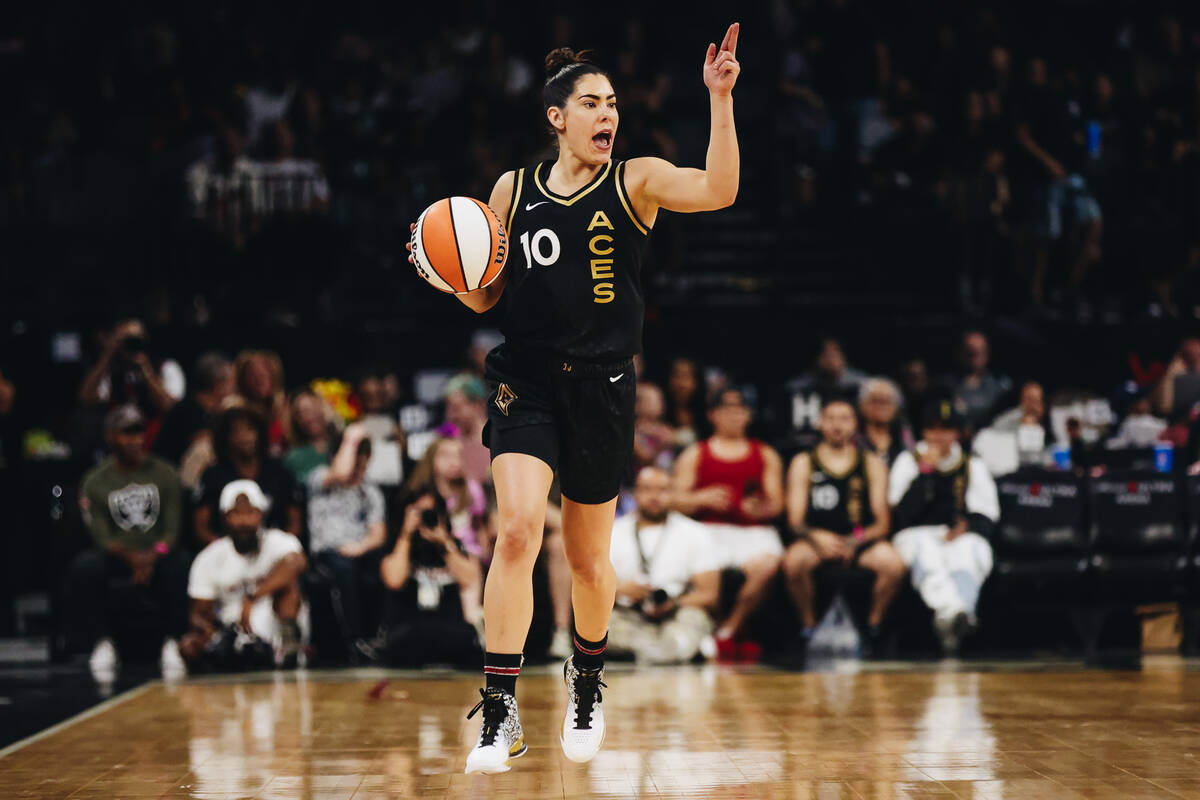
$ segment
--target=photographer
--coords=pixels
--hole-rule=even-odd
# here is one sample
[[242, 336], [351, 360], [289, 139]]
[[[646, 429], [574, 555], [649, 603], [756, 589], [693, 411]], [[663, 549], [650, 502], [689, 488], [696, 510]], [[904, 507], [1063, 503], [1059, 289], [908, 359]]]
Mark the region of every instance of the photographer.
[[704, 638], [712, 633], [719, 592], [719, 565], [708, 529], [669, 508], [671, 476], [661, 467], [647, 466], [637, 474], [634, 495], [638, 510], [615, 521], [611, 542], [611, 557], [617, 577], [617, 603], [610, 625], [608, 651], [631, 653], [640, 661], [651, 663], [680, 663], [689, 661], [696, 655]]
[[390, 591], [385, 610], [386, 642], [381, 656], [392, 666], [411, 667], [438, 664], [477, 666], [482, 658], [477, 632], [467, 619], [463, 609], [471, 606], [463, 600], [463, 593], [478, 593], [483, 580], [478, 558], [466, 553], [460, 542], [450, 534], [447, 506], [433, 486], [426, 484], [414, 487], [402, 501], [400, 513], [394, 516], [402, 521], [398, 536], [380, 566], [382, 581]]
[[165, 360], [156, 368], [147, 352], [148, 338], [144, 325], [137, 319], [124, 319], [100, 336], [102, 350], [99, 358], [86, 375], [80, 388], [80, 401], [87, 406], [104, 406], [111, 407], [133, 403], [152, 420], [167, 412], [184, 393], [185, 383], [181, 367], [173, 360]]

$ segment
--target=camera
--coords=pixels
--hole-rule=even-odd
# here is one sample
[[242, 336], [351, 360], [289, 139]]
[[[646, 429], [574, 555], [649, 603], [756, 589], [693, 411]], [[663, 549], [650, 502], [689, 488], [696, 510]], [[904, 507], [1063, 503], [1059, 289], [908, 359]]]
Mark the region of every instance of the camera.
[[426, 509], [421, 512], [420, 525], [425, 528], [430, 529], [436, 528], [440, 521], [439, 516], [436, 509]]

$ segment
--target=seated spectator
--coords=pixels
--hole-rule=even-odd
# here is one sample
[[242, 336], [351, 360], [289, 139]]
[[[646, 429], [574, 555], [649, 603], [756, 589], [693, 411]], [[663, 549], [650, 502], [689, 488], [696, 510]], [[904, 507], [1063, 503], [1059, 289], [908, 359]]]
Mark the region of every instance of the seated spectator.
[[399, 531], [380, 567], [383, 583], [390, 591], [385, 611], [386, 641], [383, 652], [384, 661], [394, 666], [415, 667], [430, 664], [450, 664], [463, 667], [477, 666], [483, 657], [476, 629], [465, 615], [461, 600], [463, 591], [482, 584], [479, 560], [465, 552], [450, 532], [448, 512], [434, 486], [413, 486], [401, 504]]
[[163, 676], [176, 677], [184, 671], [177, 640], [186, 631], [186, 587], [189, 556], [180, 546], [182, 489], [174, 469], [164, 461], [146, 455], [144, 448], [146, 421], [138, 407], [127, 404], [108, 413], [104, 425], [111, 456], [84, 475], [79, 505], [95, 546], [79, 554], [67, 572], [66, 594], [76, 630], [94, 646], [88, 663], [98, 680], [111, 681], [119, 660], [109, 616], [109, 594], [115, 582], [129, 582], [162, 616], [166, 635], [161, 654]]
[[302, 498], [298, 487], [280, 461], [267, 455], [267, 434], [265, 421], [249, 407], [236, 406], [223, 412], [217, 421], [214, 438], [217, 461], [203, 473], [195, 493], [197, 500], [194, 516], [194, 532], [201, 547], [219, 538], [219, 497], [227, 484], [239, 479], [255, 481], [271, 503], [266, 512], [266, 525], [270, 528], [277, 528], [298, 536], [302, 531]]
[[671, 361], [667, 384], [667, 405], [665, 421], [673, 430], [673, 446], [680, 451], [694, 444], [709, 433], [705, 411], [705, 394], [704, 377], [698, 363], [691, 358], [677, 357]]
[[100, 406], [109, 408], [129, 404], [136, 405], [150, 419], [156, 419], [167, 412], [184, 394], [185, 384], [183, 373], [177, 362], [170, 359], [163, 359], [155, 363], [148, 353], [148, 336], [144, 325], [138, 319], [124, 319], [100, 335], [101, 351], [98, 359], [87, 371], [80, 388], [80, 400], [86, 406]]
[[914, 586], [934, 615], [934, 625], [946, 654], [956, 653], [962, 637], [977, 626], [975, 611], [980, 589], [992, 568], [992, 551], [987, 537], [1000, 517], [997, 487], [981, 459], [965, 455], [958, 441], [964, 421], [949, 399], [928, 406], [921, 440], [913, 450], [900, 455], [892, 467], [889, 484], [889, 499], [894, 529], [893, 544], [910, 570]]
[[676, 509], [710, 526], [721, 568], [737, 569], [746, 576], [731, 613], [723, 620], [716, 634], [719, 657], [726, 659], [736, 656], [751, 661], [762, 652], [757, 643], [741, 640], [747, 620], [765, 599], [771, 582], [778, 573], [783, 547], [773, 522], [784, 508], [781, 458], [767, 445], [746, 435], [753, 415], [742, 392], [733, 388], [716, 393], [709, 416], [715, 432], [711, 437], [685, 450], [676, 462], [674, 484]]
[[1153, 410], [1159, 415], [1170, 418], [1174, 418], [1189, 410], [1197, 400], [1197, 395], [1200, 391], [1200, 342], [1200, 338], [1190, 337], [1184, 339], [1153, 391]]
[[1163, 439], [1168, 427], [1167, 422], [1151, 412], [1150, 397], [1140, 395], [1133, 400], [1120, 424], [1114, 437], [1107, 442], [1107, 447], [1111, 449], [1130, 448], [1152, 448]]
[[896, 456], [914, 444], [911, 432], [905, 424], [899, 413], [902, 398], [899, 389], [894, 382], [886, 378], [876, 377], [865, 380], [861, 385], [858, 400], [858, 409], [862, 419], [862, 429], [855, 437], [855, 445], [880, 457], [886, 466], [890, 466]]
[[277, 120], [269, 127], [268, 142], [268, 158], [257, 165], [257, 176], [262, 185], [258, 196], [264, 206], [256, 210], [261, 214], [292, 213], [313, 213], [325, 211], [329, 202], [329, 184], [321, 167], [316, 161], [295, 157], [295, 137], [289, 125], [284, 120]]
[[167, 412], [153, 444], [154, 452], [174, 465], [182, 464], [185, 453], [201, 438], [211, 439], [213, 424], [222, 407], [223, 402], [235, 391], [233, 363], [220, 353], [211, 352], [203, 355], [198, 359], [192, 373], [188, 394]]
[[675, 433], [664, 420], [665, 404], [662, 390], [654, 383], [647, 381], [639, 381], [636, 394], [635, 413], [634, 467], [637, 472], [643, 467], [655, 465], [669, 469], [674, 455]]
[[224, 535], [203, 548], [192, 565], [187, 589], [191, 602], [191, 629], [181, 645], [182, 655], [193, 668], [231, 670], [273, 666], [293, 669], [299, 662], [304, 606], [299, 579], [308, 566], [299, 540], [292, 534], [265, 526], [265, 515], [272, 502], [256, 483], [249, 480], [236, 480], [225, 485], [220, 494], [218, 506]]
[[646, 466], [639, 471], [635, 485], [636, 510], [616, 520], [611, 538], [611, 556], [617, 579], [616, 602], [609, 628], [608, 650], [612, 654], [632, 653], [640, 663], [685, 663], [697, 656], [703, 640], [713, 632], [713, 618], [719, 602], [720, 568], [708, 528], [670, 509], [670, 474], [660, 466]]
[[377, 562], [370, 557], [386, 542], [385, 501], [379, 488], [365, 480], [372, 447], [366, 428], [355, 422], [347, 428], [330, 467], [319, 467], [310, 474], [308, 512], [309, 547], [313, 570], [328, 580], [336, 588], [341, 607], [342, 635], [349, 651], [372, 656], [363, 640], [364, 610], [359, 598]]
[[464, 442], [460, 436], [439, 436], [432, 441], [415, 467], [409, 480], [411, 486], [433, 486], [446, 505], [450, 520], [450, 531], [469, 555], [483, 557], [483, 530], [487, 513], [487, 498], [483, 485], [465, 476], [463, 462]]
[[292, 444], [282, 462], [299, 485], [306, 485], [313, 469], [329, 464], [333, 456], [338, 430], [338, 416], [326, 400], [311, 390], [303, 389], [294, 394], [291, 404], [290, 421], [291, 429], [289, 437]]
[[966, 428], [973, 433], [989, 424], [1002, 403], [1012, 390], [1012, 381], [1008, 378], [989, 371], [990, 347], [987, 335], [977, 330], [971, 330], [963, 334], [958, 352], [959, 369], [956, 373], [947, 377], [944, 382], [946, 391], [950, 393], [955, 404], [962, 408]]
[[821, 440], [812, 451], [798, 454], [789, 467], [787, 482], [787, 506], [789, 527], [798, 538], [786, 551], [782, 565], [791, 597], [801, 622], [800, 646], [806, 646], [817, 626], [814, 604], [814, 572], [822, 563], [857, 564], [875, 574], [866, 638], [873, 653], [878, 654], [881, 627], [888, 608], [900, 585], [907, 567], [888, 539], [890, 518], [887, 500], [887, 469], [881, 457], [854, 444], [856, 421], [853, 408], [848, 402], [836, 400], [825, 405], [820, 422]]
[[284, 376], [282, 363], [278, 355], [269, 351], [246, 350], [238, 354], [235, 363], [237, 393], [242, 404], [258, 413], [266, 421], [268, 437], [266, 443], [271, 456], [280, 458], [286, 449], [288, 428], [287, 415], [288, 408], [284, 385]]
[[368, 475], [371, 482], [384, 486], [398, 486], [403, 480], [403, 457], [404, 433], [398, 422], [398, 412], [390, 406], [384, 379], [378, 371], [367, 371], [360, 374], [355, 382], [355, 392], [360, 405], [360, 415], [358, 422], [372, 442], [373, 453]]
[[867, 375], [850, 366], [840, 341], [829, 335], [821, 338], [815, 360], [811, 368], [798, 377], [788, 382], [785, 387], [786, 405], [782, 418], [783, 426], [796, 440], [801, 447], [812, 447], [818, 439], [817, 429], [823, 405], [835, 399], [854, 400], [859, 396], [860, 386]]
[[1023, 466], [1039, 466], [1046, 462], [1047, 445], [1049, 438], [1049, 426], [1042, 386], [1035, 381], [1027, 381], [1022, 386], [1018, 406], [998, 415], [991, 425], [977, 433], [973, 442], [973, 450], [984, 462], [993, 476], [1008, 474]]
[[932, 393], [928, 368], [925, 361], [920, 358], [911, 358], [901, 362], [897, 370], [897, 381], [902, 394], [902, 405], [908, 425], [913, 428], [923, 418], [924, 408]]
[[482, 439], [483, 428], [487, 421], [486, 407], [488, 391], [482, 379], [472, 375], [460, 374], [450, 380], [445, 389], [445, 420], [457, 428], [463, 442], [463, 468], [465, 477], [484, 485], [491, 485], [490, 451]]

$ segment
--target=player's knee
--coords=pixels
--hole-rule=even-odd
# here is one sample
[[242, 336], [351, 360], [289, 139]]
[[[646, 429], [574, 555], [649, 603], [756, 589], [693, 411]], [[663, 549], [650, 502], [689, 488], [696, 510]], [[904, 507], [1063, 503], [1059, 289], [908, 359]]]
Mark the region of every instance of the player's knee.
[[811, 574], [819, 564], [820, 559], [813, 548], [805, 543], [799, 543], [789, 548], [783, 559], [783, 569], [786, 575], [791, 578], [806, 576]]
[[541, 525], [533, 518], [517, 515], [501, 521], [495, 548], [494, 558], [509, 563], [533, 562], [541, 547]]
[[615, 574], [611, 562], [606, 554], [587, 557], [568, 558], [572, 576], [572, 580], [587, 586], [598, 586], [603, 584]]

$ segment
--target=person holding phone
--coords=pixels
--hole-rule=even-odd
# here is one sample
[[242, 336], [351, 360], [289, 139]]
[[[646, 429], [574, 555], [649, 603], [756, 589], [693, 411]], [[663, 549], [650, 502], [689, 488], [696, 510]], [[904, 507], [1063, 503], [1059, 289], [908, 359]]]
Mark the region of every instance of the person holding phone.
[[382, 657], [385, 662], [397, 667], [416, 667], [431, 664], [445, 664], [465, 667], [477, 664], [482, 655], [478, 634], [463, 612], [472, 605], [463, 599], [463, 592], [478, 592], [483, 582], [479, 560], [468, 553], [450, 531], [449, 516], [445, 502], [431, 484], [414, 486], [401, 500], [400, 511], [393, 518], [401, 520], [400, 527], [380, 567], [381, 578], [389, 591], [385, 611], [386, 634]]

